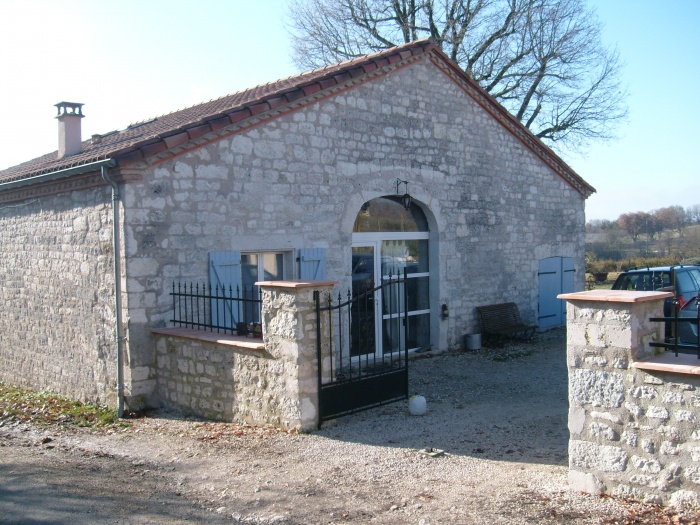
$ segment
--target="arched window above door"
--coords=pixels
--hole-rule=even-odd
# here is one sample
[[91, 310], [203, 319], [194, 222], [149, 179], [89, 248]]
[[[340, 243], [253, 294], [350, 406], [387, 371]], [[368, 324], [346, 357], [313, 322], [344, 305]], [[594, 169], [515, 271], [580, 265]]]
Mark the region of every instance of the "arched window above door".
[[353, 230], [354, 233], [376, 232], [429, 232], [426, 216], [419, 206], [414, 203], [407, 210], [401, 203], [399, 198], [392, 196], [375, 198], [365, 203], [362, 207], [356, 218]]

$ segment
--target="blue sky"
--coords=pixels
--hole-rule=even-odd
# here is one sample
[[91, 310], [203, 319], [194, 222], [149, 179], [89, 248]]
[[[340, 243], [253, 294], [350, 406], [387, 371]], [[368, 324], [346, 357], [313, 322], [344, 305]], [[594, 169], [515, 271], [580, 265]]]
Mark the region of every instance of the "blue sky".
[[[0, 170], [57, 149], [57, 128], [54, 104], [61, 101], [84, 102], [83, 137], [124, 128], [128, 124], [297, 73], [289, 58], [289, 36], [284, 24], [285, 0], [202, 0], [187, 2], [177, 0], [65, 1], [1, 0], [0, 5], [0, 113], [5, 124], [0, 127]], [[651, 210], [667, 206], [700, 204], [700, 139], [696, 131], [700, 118], [695, 92], [700, 86], [700, 0], [589, 0], [605, 25], [605, 43], [617, 46], [626, 64], [623, 78], [629, 89], [630, 117], [618, 131], [621, 139], [593, 145], [584, 156], [566, 156], [568, 163], [599, 191], [586, 202], [587, 219], [615, 219], [624, 212]]]

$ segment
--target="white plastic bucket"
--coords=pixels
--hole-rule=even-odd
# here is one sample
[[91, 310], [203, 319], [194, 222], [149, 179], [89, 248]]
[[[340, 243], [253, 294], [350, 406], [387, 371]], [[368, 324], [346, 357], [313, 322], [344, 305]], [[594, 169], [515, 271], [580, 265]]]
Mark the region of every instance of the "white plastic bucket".
[[474, 334], [469, 334], [465, 335], [465, 348], [468, 350], [481, 350], [481, 333], [476, 333]]

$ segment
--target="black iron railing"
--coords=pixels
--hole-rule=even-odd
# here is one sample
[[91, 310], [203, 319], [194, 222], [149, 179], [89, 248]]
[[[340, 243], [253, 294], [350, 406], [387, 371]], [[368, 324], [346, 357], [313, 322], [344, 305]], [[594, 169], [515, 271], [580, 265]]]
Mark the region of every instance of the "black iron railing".
[[209, 287], [205, 284], [173, 282], [171, 295], [173, 302], [173, 326], [235, 334], [243, 336], [251, 335], [260, 337], [262, 333], [261, 328], [261, 310], [262, 300], [260, 288], [253, 286], [236, 288], [220, 286]]
[[[319, 398], [319, 420], [324, 421], [347, 414], [408, 398], [408, 342], [409, 338], [407, 277], [405, 269], [403, 276], [387, 276], [376, 286], [371, 282], [355, 287], [354, 292], [348, 291], [346, 300], [339, 292], [335, 302], [330, 295], [322, 298], [320, 292], [314, 291], [317, 323], [316, 343], [317, 347]], [[384, 321], [381, 350], [375, 340], [377, 316]], [[377, 315], [376, 308], [381, 308], [381, 316]]]
[[687, 354], [695, 352], [700, 360], [700, 301], [695, 299], [696, 309], [696, 315], [692, 317], [688, 315], [681, 315], [681, 310], [679, 307], [678, 299], [674, 298], [672, 302], [673, 316], [669, 317], [649, 318], [653, 322], [661, 322], [665, 323], [665, 337], [663, 343], [657, 342], [651, 342], [650, 347], [664, 348], [665, 350], [674, 352], [676, 357], [681, 353]]

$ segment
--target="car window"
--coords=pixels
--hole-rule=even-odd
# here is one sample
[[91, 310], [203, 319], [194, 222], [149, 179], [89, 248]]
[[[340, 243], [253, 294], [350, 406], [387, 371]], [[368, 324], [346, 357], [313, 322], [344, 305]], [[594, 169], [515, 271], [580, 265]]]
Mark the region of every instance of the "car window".
[[637, 273], [635, 274], [630, 274], [624, 277], [619, 289], [623, 290], [627, 290], [642, 291], [650, 289], [650, 280], [651, 276], [648, 274]]
[[685, 292], [697, 289], [696, 285], [694, 281], [689, 272], [676, 272], [676, 289], [680, 292], [686, 293]]
[[694, 284], [693, 288], [696, 290], [700, 290], [700, 269], [691, 269], [687, 272], [689, 276], [692, 280], [693, 280]]
[[614, 283], [612, 287], [613, 290], [627, 290], [631, 289], [630, 284], [629, 276], [621, 274]]
[[671, 285], [670, 272], [634, 272], [636, 273], [622, 274], [614, 284], [613, 289], [620, 290], [645, 291], [651, 291]]

